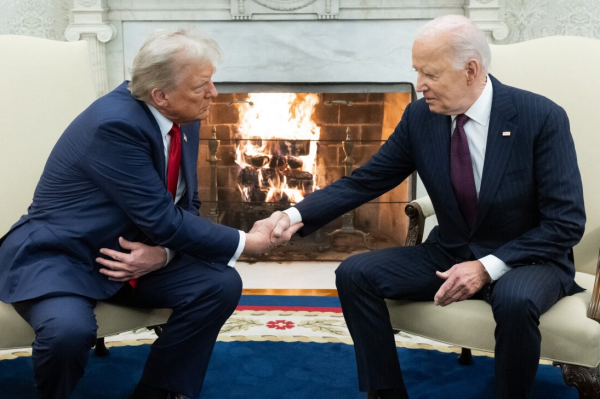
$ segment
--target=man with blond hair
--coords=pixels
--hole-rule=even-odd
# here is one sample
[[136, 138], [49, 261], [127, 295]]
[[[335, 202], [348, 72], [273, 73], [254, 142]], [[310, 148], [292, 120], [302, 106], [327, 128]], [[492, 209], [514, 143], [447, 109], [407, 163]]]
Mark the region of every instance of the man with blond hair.
[[97, 300], [111, 300], [140, 307], [171, 308], [174, 312], [152, 346], [141, 379], [131, 399], [178, 399], [198, 397], [218, 332], [237, 305], [242, 289], [241, 279], [233, 266], [242, 252], [257, 254], [271, 250], [270, 234], [279, 215], [257, 223], [248, 234], [209, 221], [199, 216], [200, 203], [197, 190], [197, 166], [200, 120], [207, 117], [212, 99], [218, 94], [211, 79], [220, 53], [217, 43], [193, 30], [166, 31], [162, 29], [149, 36], [134, 61], [130, 80], [96, 101], [68, 126], [50, 155], [28, 211], [0, 241], [0, 300], [13, 304], [18, 313], [32, 326], [36, 334], [32, 357], [38, 394], [41, 399], [68, 399], [84, 372], [89, 350], [95, 344], [97, 327], [93, 309]]
[[485, 35], [468, 19], [461, 16], [444, 16], [427, 23], [417, 34], [412, 53], [413, 66], [417, 74], [417, 89], [424, 97], [407, 107], [396, 130], [370, 161], [352, 174], [309, 196], [281, 216], [272, 238], [284, 241], [279, 235], [302, 220], [305, 225], [300, 234], [309, 234], [339, 216], [395, 187], [417, 170], [434, 205], [439, 224], [423, 244], [413, 247], [390, 248], [352, 256], [344, 261], [336, 271], [336, 282], [345, 318], [355, 344], [360, 390], [369, 391], [368, 398], [408, 399], [398, 360], [391, 324], [385, 303], [385, 298], [432, 301], [441, 306], [472, 298], [485, 299], [491, 306], [497, 325], [495, 332], [495, 399], [523, 399], [529, 396], [539, 362], [541, 337], [538, 325], [540, 316], [562, 297], [577, 291], [571, 249], [582, 237], [585, 221], [581, 180], [567, 116], [562, 108], [544, 97], [504, 85], [487, 73], [492, 56]]

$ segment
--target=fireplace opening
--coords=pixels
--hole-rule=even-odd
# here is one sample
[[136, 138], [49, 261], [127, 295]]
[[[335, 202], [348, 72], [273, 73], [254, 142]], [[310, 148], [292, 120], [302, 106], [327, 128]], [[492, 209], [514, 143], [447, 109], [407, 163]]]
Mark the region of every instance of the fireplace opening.
[[[213, 101], [209, 116], [201, 126], [198, 171], [199, 193], [202, 204], [201, 213], [213, 221], [248, 232], [255, 221], [268, 217], [272, 212], [289, 208], [310, 194], [347, 175], [369, 160], [394, 130], [407, 104], [414, 98], [412, 85], [403, 83], [391, 84], [373, 83], [325, 84], [222, 83], [216, 85], [220, 94]], [[404, 242], [407, 222], [404, 207], [414, 196], [414, 182], [412, 178], [386, 194], [346, 214], [304, 239], [295, 237], [287, 244], [266, 255], [241, 258], [248, 261], [263, 260], [287, 261], [302, 260], [325, 260], [340, 261], [352, 254], [399, 245]]]

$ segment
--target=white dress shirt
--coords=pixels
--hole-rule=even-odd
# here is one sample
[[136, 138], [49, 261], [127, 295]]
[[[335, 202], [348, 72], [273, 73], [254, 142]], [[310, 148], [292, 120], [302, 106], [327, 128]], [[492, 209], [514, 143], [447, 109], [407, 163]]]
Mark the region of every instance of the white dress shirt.
[[[166, 161], [165, 164], [165, 177], [167, 176], [167, 172], [169, 157], [170, 145], [171, 141], [169, 135], [174, 123], [168, 119], [155, 108], [151, 105], [146, 103], [157, 123], [159, 127], [163, 140]], [[245, 246], [246, 238], [245, 232], [239, 230], [240, 238], [237, 250], [228, 263], [228, 266], [234, 267], [235, 263], [243, 251]], [[176, 194], [174, 201], [175, 204], [179, 202], [185, 192], [186, 188], [185, 182], [183, 178], [183, 175], [180, 168]], [[167, 261], [165, 265], [171, 261], [177, 253], [169, 248], [165, 248], [167, 255]]]
[[[493, 95], [493, 88], [490, 79], [488, 75], [485, 88], [480, 96], [477, 100], [465, 113], [469, 118], [464, 127], [468, 142], [470, 152], [477, 195], [479, 195], [484, 164], [487, 140]], [[508, 266], [500, 259], [492, 255], [489, 255], [479, 259], [494, 282], [513, 268]], [[301, 213], [293, 207], [284, 211], [290, 217], [290, 224], [294, 224], [302, 221]], [[450, 134], [454, 131], [456, 115], [451, 115], [452, 123]]]

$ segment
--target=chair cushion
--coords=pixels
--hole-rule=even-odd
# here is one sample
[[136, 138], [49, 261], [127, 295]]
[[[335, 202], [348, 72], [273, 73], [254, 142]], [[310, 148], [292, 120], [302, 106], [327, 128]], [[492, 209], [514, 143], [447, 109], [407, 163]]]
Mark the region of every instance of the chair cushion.
[[[469, 300], [452, 304], [446, 307], [439, 307], [430, 302], [417, 302], [388, 300], [387, 303], [393, 327], [400, 330], [427, 338], [461, 347], [484, 351], [493, 352], [495, 344], [494, 334], [495, 324], [490, 305], [482, 300]], [[542, 335], [541, 358], [559, 362], [595, 368], [600, 362], [600, 324], [590, 319], [586, 315], [594, 283], [594, 275], [577, 272], [575, 281], [587, 291], [585, 291], [562, 299], [540, 318], [540, 328]]]
[[[149, 326], [164, 324], [167, 320], [171, 313], [171, 309], [135, 309], [104, 302], [99, 302], [96, 307], [95, 312], [99, 326], [98, 333], [98, 337], [102, 337]], [[34, 339], [34, 334], [32, 329], [18, 314], [12, 305], [7, 304], [0, 302], [0, 349], [6, 349], [19, 348], [31, 346]]]

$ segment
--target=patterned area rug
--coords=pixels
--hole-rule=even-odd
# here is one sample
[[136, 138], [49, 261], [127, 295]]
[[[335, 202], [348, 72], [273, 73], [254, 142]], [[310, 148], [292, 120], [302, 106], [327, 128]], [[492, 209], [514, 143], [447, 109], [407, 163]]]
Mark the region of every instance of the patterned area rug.
[[[223, 327], [214, 350], [201, 397], [203, 399], [234, 399], [245, 398], [278, 399], [364, 399], [365, 395], [358, 391], [353, 346], [336, 297], [273, 297], [245, 296], [238, 308]], [[493, 360], [488, 354], [474, 353], [483, 356], [476, 359], [474, 368], [457, 365], [455, 353], [461, 349], [400, 332], [396, 336], [396, 344], [408, 390], [412, 399], [479, 399], [493, 396]], [[156, 337], [154, 332], [146, 329], [107, 338], [108, 346], [113, 347], [110, 357], [91, 357], [85, 375], [73, 395], [73, 399], [111, 399], [128, 397], [139, 379], [152, 342]], [[35, 397], [31, 361], [23, 356], [30, 356], [31, 350], [0, 352], [0, 359], [15, 359], [0, 362], [0, 399], [31, 399]], [[558, 369], [550, 366], [541, 366], [534, 385], [532, 399], [576, 399], [577, 391], [565, 385]]]
[[[267, 296], [255, 295], [247, 295], [242, 297], [240, 304], [222, 328], [218, 340], [222, 342], [247, 341], [338, 343], [353, 344], [344, 319], [338, 297]], [[448, 353], [460, 353], [461, 348], [403, 332], [395, 334], [396, 347], [428, 349], [432, 349]], [[138, 345], [152, 343], [156, 338], [154, 331], [142, 330], [125, 333], [105, 338], [108, 347]], [[31, 355], [31, 348], [0, 351], [0, 360]], [[493, 357], [491, 353], [474, 351], [472, 355]], [[543, 365], [551, 362], [542, 361]]]

